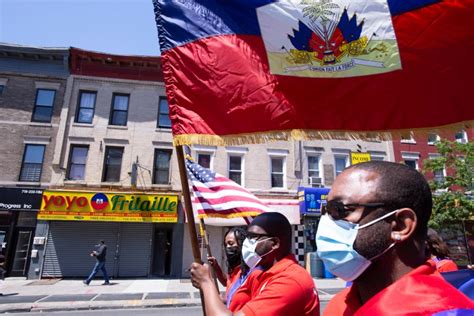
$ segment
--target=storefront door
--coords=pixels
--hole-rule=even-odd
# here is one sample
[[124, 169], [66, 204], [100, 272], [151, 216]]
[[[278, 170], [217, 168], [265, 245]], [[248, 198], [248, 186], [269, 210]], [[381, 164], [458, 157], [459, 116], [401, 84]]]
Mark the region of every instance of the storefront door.
[[171, 227], [165, 227], [165, 225], [159, 225], [155, 228], [154, 237], [154, 241], [153, 258], [152, 275], [160, 277], [165, 277], [170, 276], [171, 268], [171, 259], [172, 239], [172, 235], [173, 231]]
[[9, 276], [26, 276], [28, 267], [28, 259], [30, 251], [31, 244], [34, 233], [34, 229], [30, 228], [19, 228], [15, 229], [13, 241], [15, 246], [13, 254], [13, 259]]

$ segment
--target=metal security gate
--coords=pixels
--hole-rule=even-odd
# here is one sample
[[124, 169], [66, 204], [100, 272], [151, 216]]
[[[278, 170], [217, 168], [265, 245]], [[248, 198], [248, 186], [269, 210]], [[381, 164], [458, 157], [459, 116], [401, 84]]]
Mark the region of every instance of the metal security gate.
[[50, 221], [42, 273], [42, 278], [55, 277], [86, 277], [90, 272], [95, 262], [95, 258], [88, 255], [102, 238], [108, 246], [107, 253], [107, 270], [112, 277], [143, 277], [148, 275], [151, 249], [150, 243], [152, 230], [152, 225], [143, 223], [84, 222]]
[[118, 261], [118, 268], [117, 275], [120, 277], [143, 277], [148, 276], [150, 271], [151, 255], [152, 232], [153, 224], [143, 223], [121, 223]]

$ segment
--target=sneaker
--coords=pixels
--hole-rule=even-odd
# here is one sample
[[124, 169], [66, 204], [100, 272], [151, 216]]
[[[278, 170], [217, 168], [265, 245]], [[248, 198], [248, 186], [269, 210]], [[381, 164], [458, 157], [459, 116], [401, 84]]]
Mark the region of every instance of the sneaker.
[[81, 281], [86, 285], [88, 286], [90, 284], [85, 280]]
[[105, 282], [103, 283], [101, 284], [103, 285], [110, 285], [110, 282]]

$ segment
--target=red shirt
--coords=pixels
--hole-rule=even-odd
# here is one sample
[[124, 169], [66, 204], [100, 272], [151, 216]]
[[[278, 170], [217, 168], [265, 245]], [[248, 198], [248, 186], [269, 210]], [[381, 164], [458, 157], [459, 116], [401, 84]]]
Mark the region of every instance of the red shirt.
[[436, 270], [435, 264], [429, 261], [407, 274], [394, 283], [379, 292], [364, 304], [360, 302], [357, 287], [353, 285], [337, 294], [329, 303], [324, 311], [324, 315], [331, 316], [368, 316], [389, 315], [393, 316], [400, 315], [421, 315], [425, 316], [440, 313], [439, 315], [448, 315], [441, 312], [444, 311], [453, 311], [452, 315], [457, 315], [454, 312], [464, 309], [474, 312], [474, 302], [460, 292], [443, 279], [443, 277]]
[[262, 316], [285, 315], [311, 316], [315, 315], [319, 315], [319, 301], [313, 280], [307, 271], [298, 264], [292, 254], [275, 263], [269, 270], [263, 272], [255, 278], [257, 285], [253, 289], [251, 295], [251, 300], [241, 309], [246, 316], [257, 315]]
[[435, 258], [433, 259], [429, 259], [429, 261], [433, 261], [436, 266], [437, 271], [440, 272], [445, 272], [456, 271], [459, 269], [458, 268], [455, 262], [450, 259], [439, 259]]
[[[255, 292], [259, 284], [258, 276], [264, 272], [260, 269], [255, 269], [250, 272], [243, 284], [236, 290], [232, 298], [229, 306], [229, 310], [233, 312], [239, 311], [249, 300], [250, 302], [252, 292]], [[239, 277], [242, 275], [239, 273]]]
[[241, 273], [241, 268], [242, 267], [238, 266], [234, 268], [228, 276], [227, 278], [226, 287], [226, 299], [228, 294], [228, 293], [233, 283], [240, 277]]

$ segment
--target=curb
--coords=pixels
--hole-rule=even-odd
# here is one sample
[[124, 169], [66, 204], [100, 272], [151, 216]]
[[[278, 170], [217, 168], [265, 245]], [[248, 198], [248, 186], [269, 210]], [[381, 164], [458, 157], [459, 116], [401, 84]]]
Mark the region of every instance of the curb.
[[[37, 312], [55, 312], [76, 311], [99, 310], [137, 309], [141, 308], [145, 309], [150, 308], [169, 308], [192, 307], [201, 306], [201, 303], [199, 299], [184, 300], [172, 299], [161, 299], [159, 300], [152, 300], [112, 301], [106, 302], [107, 301], [67, 302], [36, 303], [30, 304], [26, 303], [3, 304], [0, 308], [0, 313], [14, 313]], [[333, 296], [319, 296], [320, 302], [329, 301]]]

